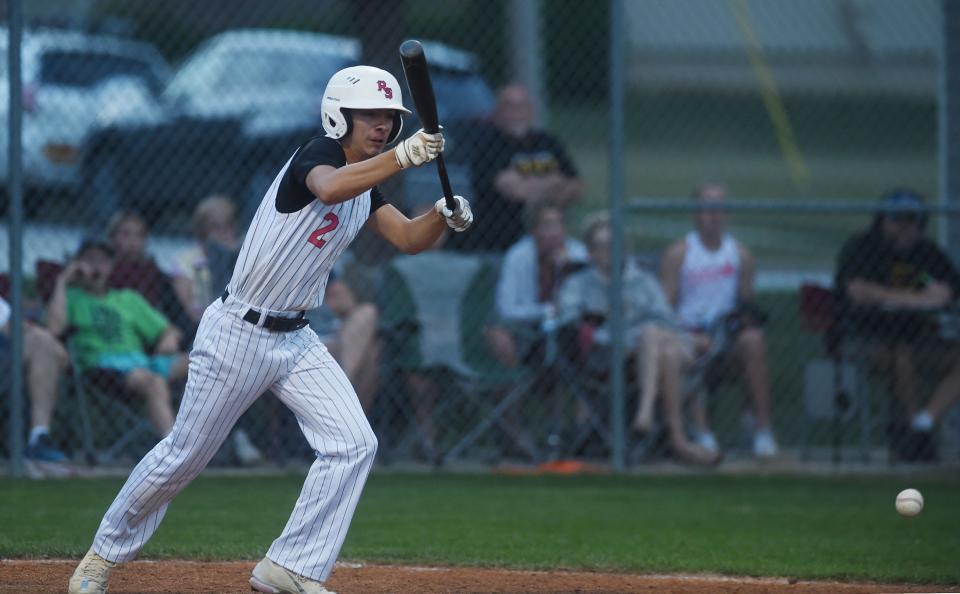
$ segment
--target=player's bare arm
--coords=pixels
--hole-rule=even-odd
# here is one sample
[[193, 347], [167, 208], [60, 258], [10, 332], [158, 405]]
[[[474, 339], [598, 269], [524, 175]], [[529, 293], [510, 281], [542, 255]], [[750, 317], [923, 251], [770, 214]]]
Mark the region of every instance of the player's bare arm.
[[343, 202], [351, 199], [389, 178], [400, 170], [391, 151], [367, 160], [337, 168], [327, 165], [319, 165], [313, 168], [306, 177], [306, 184], [309, 190], [324, 204], [331, 205]]
[[376, 210], [368, 220], [367, 225], [402, 252], [408, 254], [415, 254], [430, 248], [447, 227], [443, 217], [433, 209], [411, 220], [392, 205], [388, 204]]
[[430, 248], [448, 226], [457, 232], [465, 231], [472, 223], [473, 217], [469, 202], [461, 196], [454, 196], [457, 206], [456, 212], [450, 211], [442, 198], [437, 201], [434, 208], [413, 219], [409, 219], [393, 206], [388, 204], [376, 210], [366, 224], [405, 254], [415, 254]]

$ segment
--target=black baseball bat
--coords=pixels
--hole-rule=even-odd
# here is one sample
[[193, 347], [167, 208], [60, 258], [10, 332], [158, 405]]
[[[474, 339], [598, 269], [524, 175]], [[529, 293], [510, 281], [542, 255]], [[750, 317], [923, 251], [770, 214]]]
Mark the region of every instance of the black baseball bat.
[[[437, 133], [440, 128], [434, 91], [430, 80], [425, 53], [420, 42], [415, 40], [407, 40], [402, 43], [399, 50], [403, 69], [412, 100], [425, 132], [430, 133]], [[437, 168], [447, 207], [452, 211], [457, 211], [457, 206], [450, 183], [442, 153], [436, 157]]]

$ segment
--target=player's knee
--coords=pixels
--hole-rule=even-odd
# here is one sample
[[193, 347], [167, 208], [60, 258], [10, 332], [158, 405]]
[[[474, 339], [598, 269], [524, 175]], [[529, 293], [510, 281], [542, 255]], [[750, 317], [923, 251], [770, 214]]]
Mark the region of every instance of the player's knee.
[[361, 457], [366, 461], [372, 461], [376, 454], [378, 447], [378, 438], [372, 429], [368, 426], [360, 434], [357, 444], [357, 449]]

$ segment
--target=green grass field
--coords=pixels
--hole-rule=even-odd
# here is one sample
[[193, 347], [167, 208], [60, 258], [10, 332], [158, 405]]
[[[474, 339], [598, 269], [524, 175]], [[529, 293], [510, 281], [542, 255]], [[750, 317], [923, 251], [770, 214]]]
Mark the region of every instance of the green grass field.
[[[633, 572], [716, 572], [738, 575], [916, 582], [960, 583], [960, 479], [783, 477], [779, 476], [612, 476], [534, 477], [429, 474], [416, 475], [373, 472], [340, 558], [376, 562], [494, 566], [522, 568], [587, 568]], [[164, 523], [142, 556], [156, 558], [257, 559], [281, 529], [299, 491], [303, 476], [291, 474], [272, 477], [201, 477], [172, 504]], [[88, 547], [100, 518], [121, 484], [120, 479], [59, 482], [6, 481], [0, 483], [0, 557], [77, 557]], [[922, 490], [927, 507], [917, 519], [897, 516], [893, 504], [896, 493], [908, 485]]]

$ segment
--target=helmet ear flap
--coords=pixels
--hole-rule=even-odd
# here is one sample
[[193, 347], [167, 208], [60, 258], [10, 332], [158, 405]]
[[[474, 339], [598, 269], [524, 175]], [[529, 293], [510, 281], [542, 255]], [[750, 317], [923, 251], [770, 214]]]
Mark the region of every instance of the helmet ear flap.
[[345, 138], [351, 134], [353, 127], [353, 119], [352, 110], [348, 108], [341, 108], [341, 112], [346, 122], [346, 129], [344, 133], [340, 138]]
[[392, 130], [390, 136], [387, 140], [387, 144], [395, 142], [399, 136], [402, 129], [403, 120], [401, 112], [394, 110], [393, 123]]

